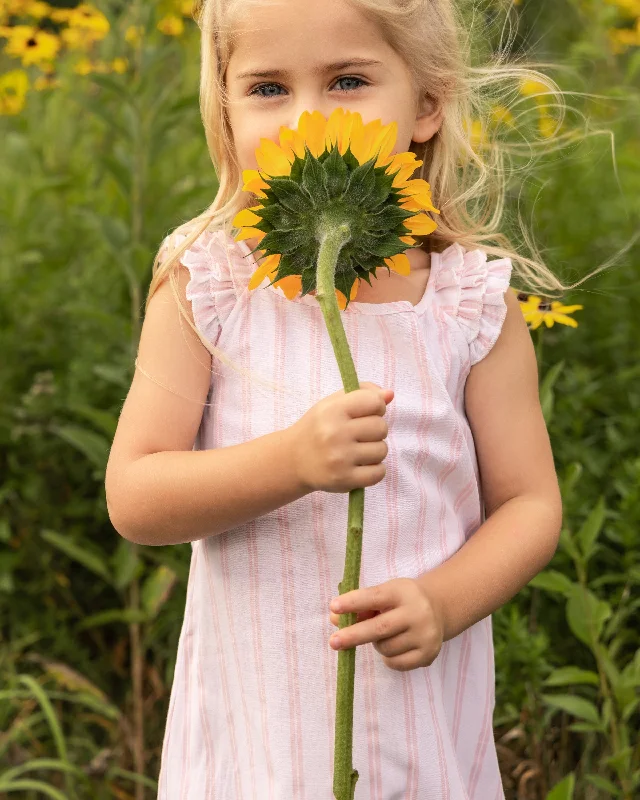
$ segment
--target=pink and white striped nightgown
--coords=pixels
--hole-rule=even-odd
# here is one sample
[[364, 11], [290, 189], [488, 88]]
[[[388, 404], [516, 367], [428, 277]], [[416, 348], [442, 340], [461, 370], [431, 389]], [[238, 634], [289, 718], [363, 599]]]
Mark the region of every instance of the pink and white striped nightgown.
[[[329, 600], [337, 594], [344, 567], [348, 495], [317, 491], [237, 528], [193, 542], [186, 606], [168, 712], [159, 781], [158, 800], [333, 800], [332, 790], [337, 653], [330, 646]], [[389, 428], [386, 478], [366, 490], [360, 588], [400, 577], [416, 577], [444, 562], [479, 528], [484, 516], [474, 443], [464, 409], [464, 386], [471, 366], [483, 358], [495, 343], [506, 315], [505, 297], [512, 269], [510, 259], [489, 260], [481, 250], [467, 251], [456, 243], [432, 258], [428, 286], [420, 302], [353, 303], [341, 314], [359, 378], [396, 391], [385, 417]], [[495, 683], [491, 617], [487, 617], [444, 645], [433, 665], [404, 672], [390, 670], [370, 643], [357, 648], [352, 765], [359, 771], [355, 800], [504, 800], [492, 729]], [[211, 385], [194, 450], [235, 445], [294, 424], [313, 404], [343, 387], [318, 301], [311, 295], [289, 300], [266, 280], [251, 292], [246, 285], [257, 266], [247, 244], [222, 231], [205, 232], [181, 259], [192, 275], [187, 290], [199, 331], [250, 374], [243, 374], [214, 359]]]

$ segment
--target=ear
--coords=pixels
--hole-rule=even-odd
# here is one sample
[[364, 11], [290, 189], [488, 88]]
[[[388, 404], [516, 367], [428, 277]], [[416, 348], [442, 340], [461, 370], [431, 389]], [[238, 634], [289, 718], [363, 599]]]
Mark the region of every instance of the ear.
[[417, 143], [423, 143], [431, 139], [439, 129], [442, 123], [444, 114], [442, 106], [433, 99], [425, 95], [421, 97], [417, 112], [412, 138]]

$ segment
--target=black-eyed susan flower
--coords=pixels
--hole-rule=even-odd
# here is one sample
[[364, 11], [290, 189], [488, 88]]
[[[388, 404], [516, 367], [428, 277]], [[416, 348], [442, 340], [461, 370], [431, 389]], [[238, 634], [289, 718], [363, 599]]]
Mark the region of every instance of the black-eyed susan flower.
[[558, 301], [549, 301], [534, 295], [519, 295], [521, 310], [530, 329], [534, 330], [540, 327], [543, 323], [549, 328], [556, 323], [563, 324], [574, 328], [578, 326], [578, 322], [568, 315], [584, 308], [582, 305], [574, 305], [566, 306]]
[[[383, 126], [380, 119], [365, 125], [359, 113], [336, 109], [327, 119], [318, 111], [302, 113], [296, 130], [281, 127], [278, 143], [262, 138], [255, 156], [260, 169], [244, 171], [244, 191], [254, 194], [261, 202], [239, 212], [233, 220], [237, 240], [256, 238], [265, 258], [250, 279], [249, 289], [257, 288], [267, 276], [284, 290], [288, 298], [316, 291], [346, 392], [361, 388], [339, 312], [355, 297], [359, 280], [369, 281], [381, 265], [406, 276], [411, 270], [405, 250], [418, 244], [414, 237], [431, 234], [438, 225], [429, 213], [440, 213], [433, 205], [428, 182], [411, 176], [422, 163], [410, 152], [391, 154], [397, 138], [397, 122]], [[353, 800], [358, 773], [352, 766], [354, 680], [356, 647], [338, 652], [333, 792], [336, 800]], [[346, 560], [340, 594], [359, 588], [364, 506], [364, 488], [349, 491]], [[340, 614], [340, 628], [356, 623], [357, 614]]]
[[319, 112], [303, 112], [296, 131], [282, 126], [278, 143], [262, 138], [256, 156], [260, 170], [244, 170], [244, 190], [255, 195], [262, 202], [238, 212], [232, 224], [240, 230], [236, 240], [257, 237], [264, 259], [252, 277], [248, 288], [257, 288], [267, 276], [291, 299], [300, 293], [304, 295], [317, 289], [317, 265], [323, 232], [344, 223], [349, 227], [348, 239], [341, 246], [335, 269], [335, 288], [340, 308], [344, 309], [355, 296], [361, 279], [371, 284], [370, 276], [381, 266], [407, 276], [411, 270], [404, 251], [418, 243], [414, 237], [431, 234], [438, 224], [427, 214], [440, 213], [432, 204], [429, 184], [422, 179], [410, 179], [421, 163], [413, 153], [391, 154], [397, 135], [397, 122], [382, 126], [380, 119], [364, 125], [359, 113], [338, 108], [327, 119]]
[[8, 41], [4, 49], [7, 55], [20, 59], [23, 66], [33, 65], [52, 60], [57, 54], [61, 46], [60, 40], [57, 36], [29, 25], [17, 25], [9, 28]]

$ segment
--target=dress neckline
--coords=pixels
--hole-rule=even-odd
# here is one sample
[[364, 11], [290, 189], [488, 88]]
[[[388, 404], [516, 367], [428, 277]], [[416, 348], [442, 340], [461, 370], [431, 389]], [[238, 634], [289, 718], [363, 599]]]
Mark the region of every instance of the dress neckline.
[[[434, 275], [439, 265], [440, 254], [436, 252], [431, 252], [430, 265], [430, 271], [425, 291], [416, 305], [407, 300], [401, 300], [379, 303], [351, 301], [343, 313], [356, 313], [366, 315], [378, 315], [409, 312], [419, 315], [423, 313], [428, 304], [434, 286]], [[307, 305], [312, 305], [319, 308], [318, 302], [313, 295], [308, 294], [304, 296], [298, 295], [289, 301], [280, 288], [267, 284], [265, 288], [288, 302], [292, 302]], [[258, 268], [257, 262], [248, 245], [244, 240], [234, 240], [234, 243], [239, 247], [245, 257], [250, 256], [252, 263], [250, 275]]]

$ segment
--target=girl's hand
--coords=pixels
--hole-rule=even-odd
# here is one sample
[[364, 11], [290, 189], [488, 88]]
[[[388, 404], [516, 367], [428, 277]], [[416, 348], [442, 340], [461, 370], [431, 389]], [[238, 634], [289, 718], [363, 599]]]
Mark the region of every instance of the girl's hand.
[[343, 389], [325, 397], [315, 404], [290, 428], [291, 459], [297, 478], [307, 491], [348, 492], [354, 489], [368, 487], [380, 482], [386, 474], [386, 467], [383, 461], [389, 450], [384, 440], [388, 434], [388, 426], [383, 417], [394, 394], [393, 389], [384, 389], [371, 382], [361, 382], [360, 389], [346, 393]]
[[[438, 655], [442, 646], [444, 625], [442, 611], [434, 600], [429, 597], [424, 587], [413, 578], [398, 578], [373, 587], [353, 590], [331, 600], [330, 608], [341, 613], [358, 612], [358, 622], [342, 629], [330, 638], [330, 644], [336, 650], [349, 648], [369, 642], [373, 643], [375, 649], [383, 656], [383, 660], [390, 669], [405, 671], [430, 665]], [[330, 613], [331, 624], [339, 625], [339, 613]], [[335, 602], [340, 602], [340, 607], [335, 609]], [[339, 638], [340, 644], [334, 642]]]

